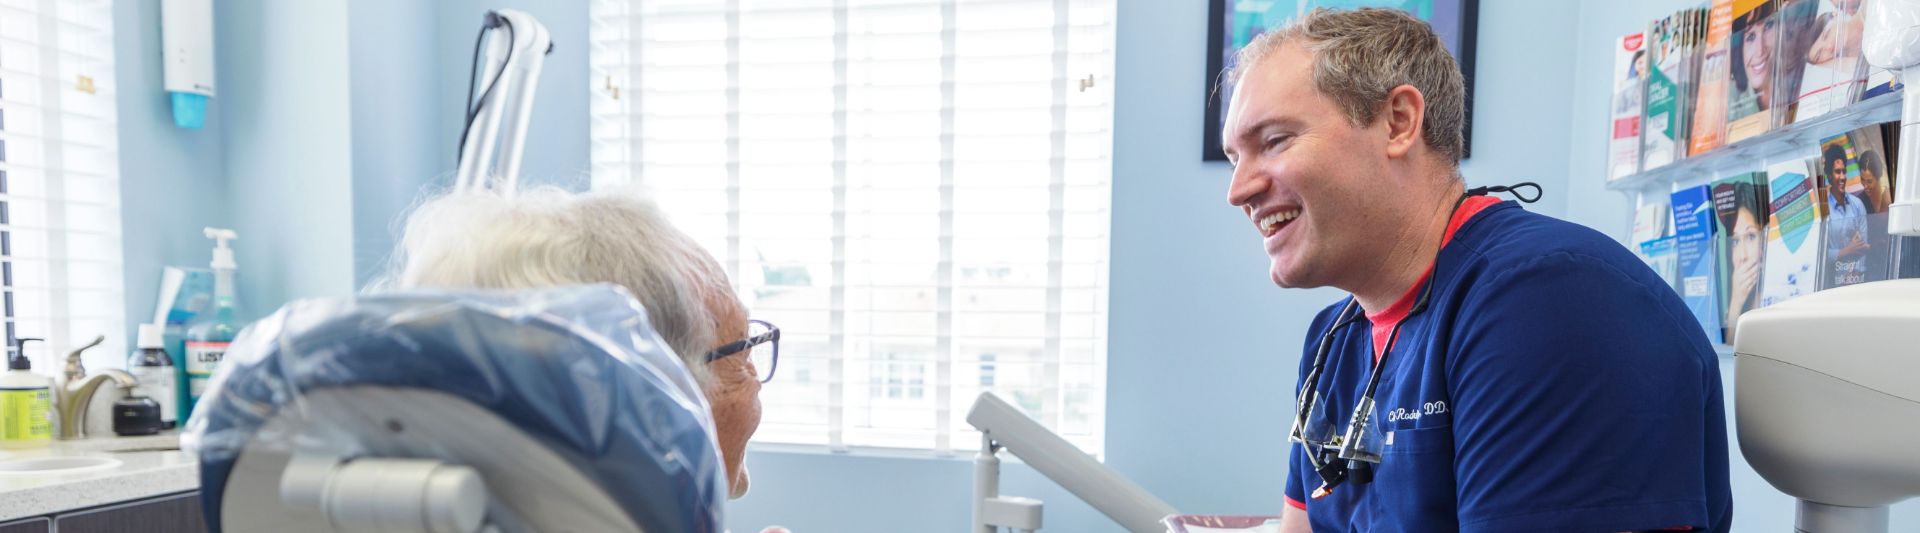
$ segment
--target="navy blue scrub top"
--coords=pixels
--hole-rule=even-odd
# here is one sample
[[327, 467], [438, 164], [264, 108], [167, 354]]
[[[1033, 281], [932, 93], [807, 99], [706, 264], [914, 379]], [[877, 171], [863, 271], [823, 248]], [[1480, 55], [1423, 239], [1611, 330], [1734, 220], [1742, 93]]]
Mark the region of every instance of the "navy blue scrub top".
[[[1677, 293], [1622, 245], [1591, 229], [1527, 211], [1506, 201], [1471, 216], [1439, 253], [1432, 272], [1434, 288], [1428, 310], [1408, 317], [1382, 371], [1373, 420], [1387, 443], [1371, 484], [1347, 482], [1320, 499], [1308, 498], [1322, 483], [1297, 444], [1293, 445], [1286, 491], [1289, 504], [1307, 509], [1314, 531], [1604, 532], [1683, 529], [1729, 532], [1731, 513], [1725, 414], [1717, 355]], [[1373, 364], [1372, 324], [1364, 317], [1335, 332], [1322, 379], [1320, 405], [1344, 429]], [[1318, 342], [1346, 304], [1344, 300], [1319, 312], [1308, 333], [1298, 374], [1305, 378]]]

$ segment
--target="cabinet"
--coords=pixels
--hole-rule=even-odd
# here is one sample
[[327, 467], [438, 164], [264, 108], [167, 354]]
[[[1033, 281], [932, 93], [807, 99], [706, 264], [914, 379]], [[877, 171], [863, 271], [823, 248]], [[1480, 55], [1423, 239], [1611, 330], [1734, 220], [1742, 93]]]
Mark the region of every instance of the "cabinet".
[[49, 533], [51, 529], [51, 519], [43, 517], [39, 517], [0, 524], [0, 533]]
[[[207, 530], [202, 513], [199, 491], [194, 491], [120, 503], [102, 507], [64, 513], [53, 516], [54, 530], [63, 533], [117, 533], [137, 531], [148, 533], [203, 533]], [[46, 518], [39, 518], [39, 529], [10, 529], [13, 524], [0, 526], [0, 533], [46, 533]], [[23, 521], [14, 524], [27, 524]]]

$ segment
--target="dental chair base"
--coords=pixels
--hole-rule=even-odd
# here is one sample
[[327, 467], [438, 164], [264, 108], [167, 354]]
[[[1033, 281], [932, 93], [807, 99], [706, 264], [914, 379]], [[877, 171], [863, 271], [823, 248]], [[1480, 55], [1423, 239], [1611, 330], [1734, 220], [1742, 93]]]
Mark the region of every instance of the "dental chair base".
[[[352, 531], [470, 533], [479, 530], [481, 516], [507, 531], [530, 531], [524, 524], [538, 524], [556, 531], [641, 531], [612, 500], [547, 447], [489, 412], [445, 393], [380, 387], [353, 387], [310, 392], [302, 409], [285, 409], [265, 426], [238, 460], [223, 496], [221, 521], [229, 531], [273, 531], [285, 533], [327, 533]], [[400, 498], [379, 495], [411, 491], [415, 496]], [[299, 443], [299, 449], [287, 450], [286, 442]], [[484, 484], [476, 470], [486, 472]]]
[[345, 462], [330, 456], [297, 456], [289, 462], [281, 480], [280, 499], [289, 506], [324, 515], [334, 528], [361, 531], [415, 531], [423, 528], [434, 533], [471, 533], [479, 530], [485, 518], [487, 490], [477, 471], [471, 468], [428, 459], [366, 458]]
[[1796, 519], [1796, 533], [1834, 532], [1884, 532], [1890, 529], [1889, 507], [1849, 507], [1828, 505], [1804, 500], [1797, 500]]

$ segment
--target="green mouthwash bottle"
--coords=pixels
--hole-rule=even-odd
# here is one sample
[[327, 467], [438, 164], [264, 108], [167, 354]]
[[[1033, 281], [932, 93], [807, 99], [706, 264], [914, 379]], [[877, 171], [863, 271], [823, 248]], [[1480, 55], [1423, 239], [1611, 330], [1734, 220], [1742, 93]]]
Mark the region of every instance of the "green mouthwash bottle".
[[182, 410], [178, 418], [183, 421], [188, 419], [241, 326], [236, 318], [235, 272], [238, 266], [228, 242], [237, 238], [237, 233], [230, 229], [205, 228], [205, 236], [216, 241], [211, 264], [215, 281], [213, 312], [198, 315], [188, 323], [182, 369], [184, 376]]

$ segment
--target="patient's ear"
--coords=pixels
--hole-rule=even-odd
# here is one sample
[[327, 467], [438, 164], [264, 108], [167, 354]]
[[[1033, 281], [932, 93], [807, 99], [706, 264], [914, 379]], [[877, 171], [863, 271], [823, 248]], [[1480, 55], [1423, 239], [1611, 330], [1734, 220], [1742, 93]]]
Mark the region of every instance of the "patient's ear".
[[[711, 378], [704, 391], [712, 410], [718, 444], [725, 463], [730, 495], [736, 498], [745, 494], [750, 484], [744, 464], [747, 443], [758, 428], [762, 416], [761, 405], [758, 397], [761, 387], [750, 353], [739, 353], [705, 363]], [[747, 313], [730, 291], [724, 287], [709, 294], [705, 299], [715, 318], [714, 348], [745, 338], [747, 334]]]
[[748, 442], [757, 431], [762, 415], [761, 405], [758, 396], [761, 386], [750, 357], [745, 354], [736, 354], [708, 363], [713, 378], [705, 390], [712, 412], [718, 445], [726, 467], [730, 494], [737, 498], [747, 492], [749, 480], [745, 472], [744, 459]]

